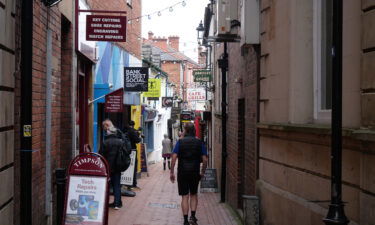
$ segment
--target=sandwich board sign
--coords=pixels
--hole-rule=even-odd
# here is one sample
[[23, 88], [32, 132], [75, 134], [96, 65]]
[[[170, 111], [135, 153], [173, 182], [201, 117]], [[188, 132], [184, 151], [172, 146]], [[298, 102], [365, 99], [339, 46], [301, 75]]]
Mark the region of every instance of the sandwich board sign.
[[63, 225], [108, 225], [108, 197], [109, 169], [107, 161], [99, 154], [90, 152], [86, 152], [80, 154], [72, 160], [69, 167], [66, 192], [63, 217]]

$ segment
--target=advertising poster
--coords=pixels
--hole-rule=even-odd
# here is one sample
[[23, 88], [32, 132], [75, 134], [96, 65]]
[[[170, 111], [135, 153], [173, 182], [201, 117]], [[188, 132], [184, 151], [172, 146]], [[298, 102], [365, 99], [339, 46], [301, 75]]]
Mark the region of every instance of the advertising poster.
[[67, 201], [66, 214], [65, 225], [104, 225], [104, 215], [105, 199], [107, 191], [106, 188], [106, 177], [82, 176], [70, 176], [69, 183], [69, 189]]
[[134, 172], [136, 151], [134, 149], [130, 155], [131, 161], [129, 168], [125, 171], [121, 173], [121, 178], [120, 182], [121, 184], [130, 186], [133, 185], [133, 180]]
[[161, 79], [153, 78], [149, 78], [148, 83], [148, 91], [143, 93], [143, 96], [146, 97], [160, 97], [161, 95]]
[[144, 92], [148, 91], [148, 68], [146, 67], [125, 67], [124, 70], [124, 90], [127, 92]]

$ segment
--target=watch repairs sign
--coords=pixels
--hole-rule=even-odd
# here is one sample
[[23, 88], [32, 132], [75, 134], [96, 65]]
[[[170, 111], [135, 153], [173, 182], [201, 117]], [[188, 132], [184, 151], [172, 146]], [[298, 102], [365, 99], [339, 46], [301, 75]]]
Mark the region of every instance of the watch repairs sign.
[[98, 41], [119, 42], [126, 42], [126, 16], [117, 16], [95, 15], [87, 15], [86, 20], [86, 40], [91, 41]]
[[127, 92], [147, 92], [148, 90], [148, 68], [146, 67], [125, 67], [124, 70], [124, 90]]

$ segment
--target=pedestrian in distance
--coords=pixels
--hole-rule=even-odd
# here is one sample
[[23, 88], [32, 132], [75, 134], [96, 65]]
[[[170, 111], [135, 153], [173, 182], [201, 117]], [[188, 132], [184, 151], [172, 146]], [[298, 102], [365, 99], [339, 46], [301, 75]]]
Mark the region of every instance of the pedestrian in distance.
[[172, 168], [170, 166], [170, 162], [172, 146], [172, 143], [167, 134], [164, 134], [164, 139], [162, 141], [162, 156], [164, 160], [163, 163], [163, 167], [165, 171], [166, 169], [166, 164], [168, 161], [168, 169]]
[[[207, 165], [207, 150], [203, 142], [195, 137], [195, 131], [194, 124], [189, 122], [184, 125], [184, 137], [177, 142], [172, 153], [172, 158], [170, 176], [171, 183], [175, 183], [174, 167], [178, 158], [177, 179], [179, 196], [182, 196], [181, 205], [184, 221], [184, 225], [197, 225], [196, 211], [198, 204], [198, 196], [197, 194], [199, 182], [204, 175]], [[190, 206], [191, 215], [188, 221], [189, 206]], [[202, 161], [202, 169], [200, 166]]]
[[136, 144], [141, 142], [142, 138], [141, 140], [140, 133], [136, 130], [134, 128], [135, 122], [131, 120], [130, 122], [129, 120], [129, 126], [125, 128], [124, 132], [126, 132], [130, 140], [131, 144], [132, 151], [134, 151], [136, 152], [135, 161], [134, 171], [133, 180], [133, 185], [130, 187], [136, 189], [140, 189], [137, 185], [137, 170], [138, 164], [137, 155]]
[[109, 119], [105, 119], [102, 124], [104, 132], [104, 140], [99, 152], [107, 161], [110, 167], [110, 182], [113, 189], [114, 202], [109, 204], [109, 206], [117, 210], [122, 207], [121, 192], [121, 186], [120, 182], [121, 176], [121, 171], [117, 170], [115, 163], [118, 151], [119, 151], [123, 144], [121, 137], [122, 133], [121, 131], [114, 127], [113, 123]]

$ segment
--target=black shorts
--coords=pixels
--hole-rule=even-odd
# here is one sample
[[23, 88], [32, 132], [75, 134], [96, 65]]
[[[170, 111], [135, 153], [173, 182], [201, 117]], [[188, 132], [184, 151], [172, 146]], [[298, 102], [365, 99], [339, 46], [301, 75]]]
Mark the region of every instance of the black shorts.
[[178, 174], [177, 179], [178, 185], [178, 189], [179, 195], [188, 195], [189, 193], [193, 195], [197, 194], [199, 181], [200, 181], [201, 177], [199, 173], [196, 173], [192, 174]]

